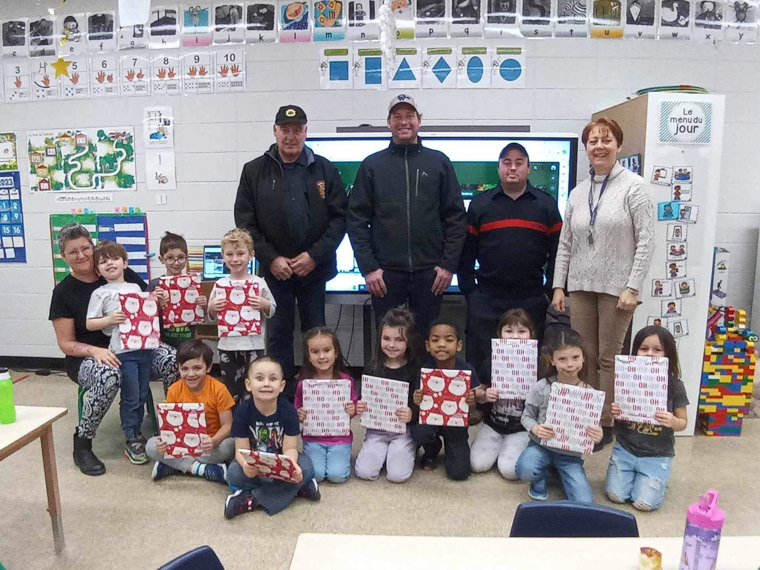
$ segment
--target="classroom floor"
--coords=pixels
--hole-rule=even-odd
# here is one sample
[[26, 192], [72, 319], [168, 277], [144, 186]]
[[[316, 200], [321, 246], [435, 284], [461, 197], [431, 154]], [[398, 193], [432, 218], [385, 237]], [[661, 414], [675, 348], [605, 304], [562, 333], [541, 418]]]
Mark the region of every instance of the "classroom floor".
[[[409, 482], [398, 486], [383, 480], [373, 483], [352, 479], [344, 485], [322, 484], [322, 501], [318, 504], [297, 498], [289, 508], [272, 518], [259, 511], [228, 521], [222, 517], [227, 488], [192, 477], [176, 476], [155, 483], [150, 480], [151, 465], [133, 466], [122, 456], [123, 437], [119, 427], [118, 406], [112, 406], [99, 431], [94, 448], [107, 467], [107, 474], [93, 478], [82, 475], [72, 462], [72, 437], [76, 421], [76, 392], [74, 384], [63, 376], [38, 377], [33, 375], [14, 385], [17, 405], [68, 406], [69, 414], [54, 426], [66, 545], [64, 553], [54, 556], [50, 520], [46, 510], [46, 499], [39, 443], [30, 445], [0, 463], [0, 561], [8, 570], [97, 569], [107, 568], [154, 569], [184, 552], [206, 543], [216, 551], [227, 570], [255, 568], [287, 569], [300, 532], [375, 534], [478, 536], [507, 537], [516, 505], [528, 499], [526, 484], [506, 482], [495, 471], [470, 477], [469, 481], [457, 483], [446, 480], [442, 467], [431, 473], [416, 470]], [[721, 506], [726, 512], [725, 535], [760, 535], [760, 519], [756, 511], [760, 464], [760, 420], [748, 420], [741, 438], [678, 438], [673, 473], [664, 507], [656, 513], [636, 513], [641, 536], [681, 536], [688, 505], [709, 487], [721, 490]], [[609, 505], [603, 497], [604, 477], [612, 445], [587, 460], [586, 469], [599, 503]], [[358, 450], [364, 430], [356, 423], [355, 455]], [[155, 401], [162, 401], [161, 387], [156, 382], [152, 385]], [[550, 489], [552, 499], [562, 498], [560, 490]]]

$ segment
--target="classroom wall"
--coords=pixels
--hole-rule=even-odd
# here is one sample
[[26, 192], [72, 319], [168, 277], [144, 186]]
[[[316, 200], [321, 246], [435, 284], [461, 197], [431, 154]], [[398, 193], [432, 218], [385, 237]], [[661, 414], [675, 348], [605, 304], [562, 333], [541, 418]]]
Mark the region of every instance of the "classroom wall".
[[[48, 219], [51, 212], [70, 212], [71, 205], [55, 204], [51, 195], [28, 194], [28, 159], [23, 155], [26, 131], [35, 129], [132, 125], [136, 128], [138, 191], [114, 193], [114, 205], [138, 206], [148, 214], [151, 251], [157, 251], [160, 236], [167, 230], [183, 233], [191, 244], [215, 243], [234, 224], [232, 210], [241, 167], [273, 143], [272, 124], [278, 106], [291, 103], [303, 106], [309, 117], [310, 133], [331, 133], [338, 126], [384, 123], [391, 91], [323, 91], [318, 88], [318, 44], [260, 44], [247, 46], [247, 93], [233, 94], [31, 103], [12, 105], [0, 104], [0, 131], [14, 131], [20, 136], [20, 165], [25, 191], [23, 196], [28, 247], [28, 264], [0, 264], [0, 355], [60, 357], [47, 315], [53, 283]], [[423, 110], [426, 125], [529, 125], [533, 132], [580, 132], [592, 113], [623, 101], [638, 88], [667, 84], [695, 84], [726, 95], [726, 122], [717, 243], [732, 252], [728, 302], [751, 311], [760, 218], [760, 105], [760, 45], [712, 45], [693, 42], [555, 39], [524, 41], [528, 57], [526, 90], [423, 90], [412, 93]], [[176, 118], [176, 157], [178, 190], [168, 192], [168, 204], [156, 206], [156, 193], [146, 190], [140, 125], [144, 106], [171, 105]], [[362, 364], [361, 308], [344, 307], [339, 331], [346, 351], [354, 317], [354, 338], [350, 355], [351, 364]], [[4, 0], [0, 9], [0, 19], [46, 13], [55, 1]], [[69, 0], [60, 13], [114, 9], [116, 0]], [[338, 322], [338, 307], [328, 308], [328, 325]], [[588, 164], [583, 153], [579, 157], [579, 173], [585, 172]], [[155, 276], [160, 269], [156, 261], [152, 267]]]

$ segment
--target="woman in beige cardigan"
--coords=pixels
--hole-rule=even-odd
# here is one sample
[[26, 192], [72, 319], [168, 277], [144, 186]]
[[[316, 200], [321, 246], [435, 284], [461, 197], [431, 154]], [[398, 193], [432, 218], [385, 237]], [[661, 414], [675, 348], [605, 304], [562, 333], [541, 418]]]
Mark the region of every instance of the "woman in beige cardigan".
[[602, 446], [611, 441], [613, 421], [610, 408], [614, 393], [614, 359], [621, 350], [648, 271], [653, 251], [653, 205], [644, 179], [616, 163], [623, 140], [623, 132], [613, 119], [601, 118], [588, 124], [581, 135], [592, 168], [591, 176], [579, 184], [571, 193], [568, 201], [556, 259], [553, 286], [553, 307], [560, 312], [566, 309], [565, 284], [571, 298], [571, 325], [582, 337], [587, 352], [588, 380], [590, 384], [604, 391], [606, 395], [602, 423], [605, 432]]

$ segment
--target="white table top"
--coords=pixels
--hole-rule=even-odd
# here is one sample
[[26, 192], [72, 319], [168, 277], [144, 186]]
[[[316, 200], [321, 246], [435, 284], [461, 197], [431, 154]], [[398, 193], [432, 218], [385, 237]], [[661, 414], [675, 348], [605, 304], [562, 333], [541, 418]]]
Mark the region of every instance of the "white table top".
[[15, 422], [11, 424], [0, 424], [0, 456], [2, 456], [4, 451], [23, 438], [38, 429], [57, 420], [67, 414], [67, 408], [53, 407], [16, 406], [16, 412], [17, 418]]
[[[623, 569], [637, 570], [639, 566], [640, 547], [654, 547], [663, 554], [663, 570], [678, 570], [682, 546], [682, 537], [664, 538], [507, 538], [375, 536], [314, 534], [300, 534], [290, 566], [291, 570], [380, 570], [465, 569], [556, 570]], [[717, 566], [720, 570], [757, 570], [760, 566], [760, 536], [722, 537]]]

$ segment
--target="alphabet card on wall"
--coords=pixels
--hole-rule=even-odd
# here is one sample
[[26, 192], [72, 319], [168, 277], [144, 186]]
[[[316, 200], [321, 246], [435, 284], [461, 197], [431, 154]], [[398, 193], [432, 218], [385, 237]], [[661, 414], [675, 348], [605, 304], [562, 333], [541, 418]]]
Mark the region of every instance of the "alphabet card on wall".
[[723, 30], [724, 14], [726, 7], [723, 1], [710, 1], [700, 2], [695, 7], [694, 30], [694, 40], [701, 41], [713, 42], [722, 40], [724, 36]]
[[119, 96], [119, 82], [118, 59], [117, 55], [104, 55], [91, 58], [90, 78], [92, 87], [92, 94], [93, 98], [115, 97]]
[[110, 12], [87, 13], [87, 48], [90, 53], [94, 53], [114, 51], [117, 46], [117, 40], [115, 32], [115, 12], [109, 11]]
[[51, 58], [40, 58], [35, 60], [31, 60], [30, 64], [32, 72], [32, 97], [34, 101], [47, 100], [58, 100], [60, 96], [59, 82], [57, 68], [53, 68], [53, 64], [57, 61]]
[[167, 303], [162, 309], [163, 328], [183, 327], [203, 323], [206, 312], [196, 302], [201, 295], [200, 286], [201, 280], [198, 274], [187, 274], [187, 275], [165, 276], [160, 279], [160, 286], [168, 292], [169, 298]]
[[244, 4], [223, 3], [214, 5], [214, 20], [213, 41], [214, 45], [240, 44], [245, 42]]
[[374, 48], [355, 48], [353, 64], [354, 87], [358, 89], [385, 89], [387, 83], [387, 79], [385, 71], [385, 60], [382, 50], [378, 47]]
[[42, 18], [32, 18], [29, 22], [29, 57], [48, 57], [56, 55], [54, 26], [54, 22], [52, 18], [40, 17]]
[[421, 87], [422, 53], [421, 48], [410, 48], [395, 48], [395, 57], [392, 63], [391, 78], [388, 84], [389, 88], [396, 89], [411, 89]]
[[616, 355], [615, 362], [614, 401], [622, 408], [622, 414], [618, 419], [624, 421], [660, 425], [655, 419], [655, 411], [667, 411], [668, 379], [668, 358], [662, 357]]
[[445, 37], [448, 35], [449, 27], [447, 17], [447, 9], [445, 0], [416, 0], [416, 27], [415, 34], [417, 38], [426, 38]]
[[736, 0], [727, 4], [726, 14], [725, 40], [730, 42], [741, 43], [753, 43], [757, 42], [758, 36], [758, 2], [755, 0]]
[[347, 35], [350, 40], [371, 40], [378, 39], [380, 31], [379, 28], [379, 17], [377, 0], [348, 0], [348, 11], [347, 18], [348, 24]]
[[4, 85], [5, 99], [6, 103], [12, 103], [27, 102], [31, 100], [32, 93], [31, 88], [31, 81], [30, 64], [28, 60], [17, 60], [4, 65]]
[[87, 99], [91, 97], [90, 84], [89, 58], [85, 56], [81, 55], [69, 58], [69, 63], [68, 70], [61, 75], [60, 80], [60, 84], [61, 94], [63, 99]]
[[151, 49], [174, 49], [180, 46], [178, 18], [178, 10], [176, 6], [161, 6], [152, 8], [149, 20], [149, 38], [148, 47]]
[[119, 50], [138, 49], [148, 48], [148, 29], [146, 25], [137, 24], [120, 27], [117, 36], [117, 41]]
[[126, 55], [121, 57], [121, 73], [120, 77], [121, 93], [122, 96], [150, 96], [150, 59], [141, 55], [135, 54], [133, 55]]
[[310, 41], [311, 35], [309, 21], [309, 2], [303, 1], [280, 0], [279, 5], [279, 40], [284, 43], [295, 42], [303, 42]]
[[224, 297], [226, 301], [225, 308], [217, 313], [218, 336], [222, 337], [233, 336], [246, 336], [261, 335], [262, 329], [261, 316], [259, 311], [252, 308], [249, 303], [249, 295], [260, 295], [258, 284], [247, 280], [235, 280], [227, 279], [218, 281], [215, 286], [215, 297]]
[[345, 5], [342, 0], [315, 0], [313, 3], [314, 15], [314, 28], [313, 41], [340, 41], [345, 39], [346, 35], [346, 26]]
[[506, 47], [494, 46], [491, 50], [491, 86], [494, 88], [525, 88], [525, 62], [526, 60], [523, 49], [519, 47]]
[[454, 48], [448, 47], [429, 47], [424, 48], [422, 66], [422, 86], [425, 88], [456, 88], [456, 52]]
[[277, 7], [275, 1], [260, 0], [247, 3], [246, 8], [246, 42], [251, 43], [275, 42], [277, 38], [277, 32], [276, 28], [277, 18]]
[[618, 39], [624, 36], [623, 3], [619, 0], [592, 0], [592, 9], [590, 17], [591, 38], [597, 38]]
[[588, 11], [586, 3], [579, 0], [559, 0], [557, 4], [557, 17], [555, 25], [555, 33], [556, 37], [586, 37], [588, 34]]
[[2, 55], [8, 57], [24, 57], [28, 56], [29, 47], [27, 42], [28, 18], [15, 18], [2, 22]]
[[185, 95], [200, 94], [209, 94], [214, 92], [214, 71], [213, 58], [214, 54], [211, 52], [186, 53], [182, 58], [182, 73], [183, 91]]
[[166, 53], [161, 53], [151, 58], [151, 77], [154, 95], [181, 95], [181, 80], [179, 55]]
[[483, 24], [481, 19], [483, 11], [484, 0], [446, 0], [450, 16], [449, 34], [453, 37], [481, 37], [483, 34]]
[[373, 429], [402, 434], [406, 432], [406, 424], [395, 415], [398, 409], [408, 407], [409, 383], [367, 375], [362, 375], [361, 398], [367, 405], [367, 409], [361, 416], [361, 425], [368, 429]]
[[487, 47], [462, 47], [460, 50], [457, 63], [457, 88], [489, 88], [491, 85], [490, 60]]
[[303, 436], [345, 436], [351, 434], [350, 422], [351, 418], [345, 410], [345, 405], [351, 401], [351, 381], [347, 379], [325, 380], [305, 379], [303, 383], [303, 406], [307, 411], [307, 415], [303, 425]]
[[546, 423], [553, 428], [556, 437], [549, 439], [541, 440], [541, 445], [552, 448], [589, 454], [593, 451], [594, 443], [586, 431], [587, 427], [599, 426], [600, 424], [605, 395], [603, 391], [560, 383], [556, 381], [552, 383], [546, 418]]
[[175, 158], [174, 152], [170, 150], [158, 151], [146, 150], [145, 157], [146, 179], [147, 189], [159, 191], [164, 190], [177, 190]]
[[499, 393], [499, 399], [525, 399], [531, 388], [537, 380], [537, 373], [538, 355], [537, 340], [527, 339], [492, 339], [492, 380], [492, 385]]
[[246, 53], [244, 49], [225, 49], [216, 51], [216, 67], [215, 80], [217, 93], [244, 92], [246, 88], [246, 68], [245, 55]]
[[320, 82], [322, 89], [350, 89], [353, 85], [352, 61], [350, 48], [346, 47], [339, 48], [324, 48], [320, 50], [321, 59], [320, 64]]
[[181, 7], [181, 27], [180, 34], [182, 47], [186, 48], [207, 47], [213, 44], [213, 36], [211, 18], [211, 4], [197, 4], [199, 5], [185, 6]]
[[625, 18], [625, 37], [636, 39], [654, 39], [656, 36], [658, 16], [657, 12], [658, 4], [656, 0], [632, 0], [627, 3]]
[[658, 39], [683, 40], [690, 40], [690, 35], [692, 12], [692, 3], [688, 0], [656, 0], [660, 3], [659, 10], [659, 24]]
[[469, 419], [469, 405], [465, 402], [470, 391], [472, 372], [464, 370], [454, 370], [422, 368], [420, 373], [421, 387], [423, 397], [420, 406], [420, 415], [419, 424], [424, 425], [431, 425], [461, 427], [467, 427]]
[[119, 298], [122, 312], [126, 313], [127, 319], [119, 325], [121, 347], [126, 350], [157, 349], [160, 343], [160, 327], [158, 313], [158, 303], [154, 293], [120, 293]]
[[396, 40], [405, 40], [414, 39], [415, 35], [415, 10], [414, 6], [415, 0], [394, 0], [391, 4], [392, 15], [395, 21], [396, 35]]
[[518, 15], [518, 0], [483, 0], [486, 6], [486, 19], [484, 29], [485, 37], [520, 37], [520, 33]]
[[556, 4], [549, 0], [523, 0], [522, 5], [522, 17], [520, 23], [520, 31], [524, 37], [551, 37], [553, 32], [553, 25], [555, 18], [553, 7], [556, 11]]
[[166, 458], [192, 456], [197, 458], [203, 455], [201, 444], [201, 435], [208, 435], [205, 414], [205, 405], [201, 403], [157, 403], [158, 418], [157, 416], [161, 440], [168, 445], [168, 452], [163, 456]]
[[294, 478], [297, 471], [296, 465], [291, 457], [287, 455], [270, 453], [253, 450], [247, 450], [241, 449], [240, 452], [244, 459], [247, 463], [258, 467], [260, 476], [281, 480], [287, 482], [295, 482]]

